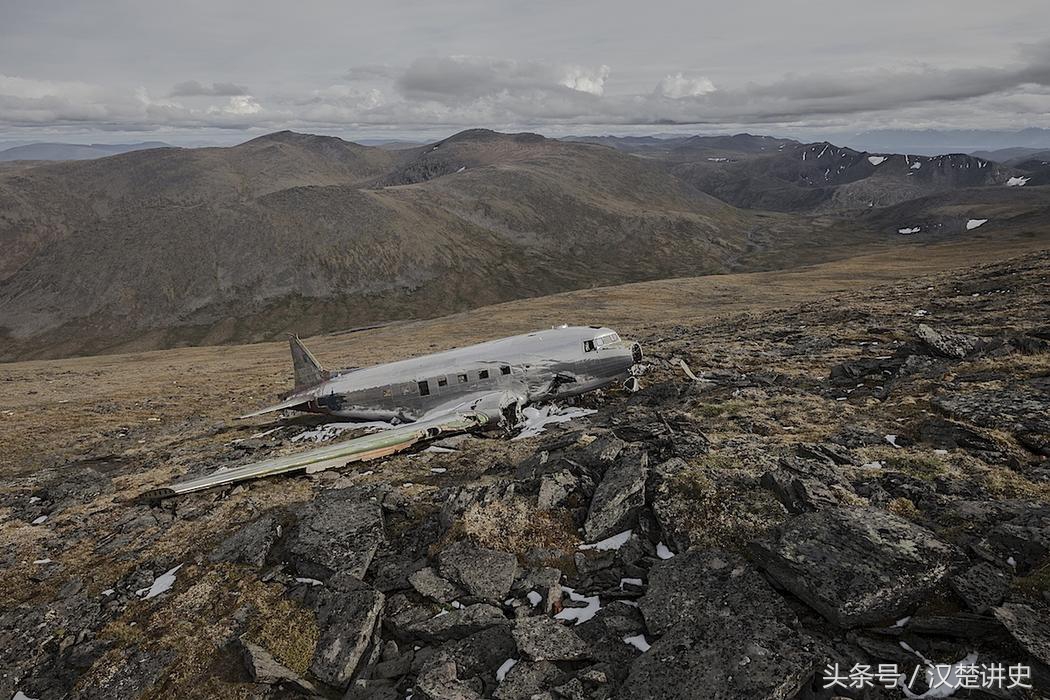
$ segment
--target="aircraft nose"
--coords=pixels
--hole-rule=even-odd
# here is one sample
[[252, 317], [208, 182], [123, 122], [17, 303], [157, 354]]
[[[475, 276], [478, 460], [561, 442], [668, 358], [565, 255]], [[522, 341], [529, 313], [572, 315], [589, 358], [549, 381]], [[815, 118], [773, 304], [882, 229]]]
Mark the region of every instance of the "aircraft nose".
[[631, 350], [633, 362], [637, 364], [642, 361], [643, 355], [641, 347], [639, 343], [636, 342], [632, 344]]

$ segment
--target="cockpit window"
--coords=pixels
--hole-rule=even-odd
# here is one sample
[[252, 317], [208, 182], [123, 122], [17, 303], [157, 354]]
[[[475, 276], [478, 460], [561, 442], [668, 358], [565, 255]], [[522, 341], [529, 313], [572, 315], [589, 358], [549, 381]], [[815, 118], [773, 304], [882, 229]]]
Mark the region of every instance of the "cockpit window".
[[583, 344], [585, 352], [591, 352], [595, 350], [595, 340], [585, 340]]
[[612, 332], [610, 333], [606, 333], [595, 337], [594, 344], [599, 347], [606, 345], [613, 344], [619, 341], [618, 333]]

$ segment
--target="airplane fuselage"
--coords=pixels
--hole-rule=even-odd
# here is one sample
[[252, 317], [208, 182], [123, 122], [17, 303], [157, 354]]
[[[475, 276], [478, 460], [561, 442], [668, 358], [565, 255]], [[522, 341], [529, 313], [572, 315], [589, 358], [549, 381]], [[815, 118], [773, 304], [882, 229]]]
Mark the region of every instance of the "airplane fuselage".
[[358, 420], [394, 420], [410, 422], [480, 394], [502, 391], [524, 399], [522, 403], [580, 394], [626, 379], [631, 367], [642, 359], [639, 345], [622, 340], [614, 330], [602, 327], [559, 327], [376, 366], [334, 373], [329, 379], [288, 399], [301, 395], [305, 401], [290, 408]]

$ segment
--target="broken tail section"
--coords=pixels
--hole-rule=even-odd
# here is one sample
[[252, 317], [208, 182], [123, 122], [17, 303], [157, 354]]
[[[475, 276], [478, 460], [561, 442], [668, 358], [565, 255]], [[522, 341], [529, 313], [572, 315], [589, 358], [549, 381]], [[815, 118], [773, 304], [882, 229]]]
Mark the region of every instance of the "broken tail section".
[[243, 419], [281, 410], [298, 407], [310, 401], [314, 398], [309, 390], [318, 386], [331, 377], [331, 372], [323, 368], [311, 352], [297, 336], [291, 335], [289, 339], [294, 375], [294, 388], [279, 395], [280, 403], [265, 407], [238, 417]]
[[330, 378], [330, 372], [324, 369], [311, 352], [296, 335], [291, 335], [289, 340], [294, 372], [294, 386], [293, 393], [312, 387]]

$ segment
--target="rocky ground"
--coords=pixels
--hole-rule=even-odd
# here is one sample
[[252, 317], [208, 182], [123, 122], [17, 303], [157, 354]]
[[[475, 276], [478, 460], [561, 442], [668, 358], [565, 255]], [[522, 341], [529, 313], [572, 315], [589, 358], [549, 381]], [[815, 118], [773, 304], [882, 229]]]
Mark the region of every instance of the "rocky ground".
[[[0, 695], [36, 698], [270, 697], [489, 698], [900, 698], [902, 689], [823, 687], [827, 665], [896, 664], [910, 673], [922, 661], [1028, 664], [1036, 690], [956, 690], [954, 697], [1036, 698], [1050, 690], [1050, 256], [1045, 252], [758, 313], [738, 313], [707, 324], [650, 324], [636, 334], [648, 353], [642, 392], [594, 394], [580, 401], [597, 412], [518, 442], [495, 436], [455, 437], [431, 449], [341, 470], [264, 481], [148, 506], [124, 498], [173, 474], [198, 473], [301, 447], [319, 426], [305, 418], [244, 426], [184, 419], [161, 433], [134, 432], [116, 414], [76, 462], [6, 470], [0, 500]], [[945, 697], [945, 687], [929, 692], [920, 673], [908, 696]]]

